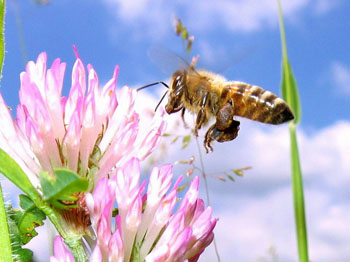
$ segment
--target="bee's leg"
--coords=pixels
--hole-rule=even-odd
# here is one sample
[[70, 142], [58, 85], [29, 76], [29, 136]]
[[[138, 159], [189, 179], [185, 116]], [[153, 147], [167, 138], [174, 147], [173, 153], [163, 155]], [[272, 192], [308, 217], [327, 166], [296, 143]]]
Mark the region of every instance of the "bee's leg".
[[234, 106], [233, 102], [230, 98], [227, 103], [221, 108], [219, 110], [216, 116], [216, 123], [209, 128], [205, 136], [204, 145], [208, 154], [208, 147], [213, 151], [212, 147], [211, 147], [210, 143], [215, 140], [219, 142], [223, 142], [230, 141], [236, 138], [238, 134], [240, 122], [233, 119], [234, 115]]
[[227, 128], [224, 130], [220, 130], [217, 128], [217, 124], [212, 125], [208, 130], [205, 136], [204, 142], [204, 146], [206, 150], [207, 154], [209, 152], [208, 148], [212, 151], [214, 150], [213, 149], [211, 145], [211, 142], [215, 140], [219, 142], [223, 142], [230, 141], [236, 138], [238, 134], [240, 122], [235, 120], [232, 120], [231, 125]]
[[238, 134], [240, 122], [233, 119], [234, 115], [234, 104], [232, 100], [233, 99], [229, 99], [227, 103], [221, 108], [219, 110], [216, 117], [216, 128], [217, 130], [214, 129], [213, 137], [216, 141], [221, 142], [230, 141], [236, 138]]
[[185, 128], [188, 129], [189, 127], [186, 122], [184, 116], [185, 118], [185, 111], [186, 111], [185, 107], [184, 107], [181, 112], [181, 117], [183, 121], [183, 123]]
[[[206, 151], [206, 153], [209, 153], [209, 148], [212, 153], [213, 149], [213, 147], [212, 149], [211, 143], [214, 139], [214, 131], [212, 130], [216, 129], [217, 130], [216, 128], [216, 124], [213, 124], [207, 131], [205, 135], [204, 143], [204, 147]], [[215, 132], [217, 132], [216, 130]], [[221, 130], [220, 132], [222, 132]]]
[[213, 131], [213, 139], [214, 139], [219, 142], [224, 142], [234, 140], [238, 135], [239, 128], [240, 122], [235, 120], [233, 120], [230, 126], [224, 130], [219, 130], [215, 128]]
[[227, 103], [221, 108], [219, 110], [216, 116], [216, 126], [218, 130], [222, 130], [223, 131], [227, 129], [232, 125], [234, 114], [234, 105], [232, 99], [229, 99]]
[[195, 136], [198, 136], [198, 131], [201, 127], [201, 126], [207, 119], [206, 113], [205, 111], [205, 107], [208, 100], [209, 93], [206, 93], [203, 97], [201, 101], [200, 108], [200, 109], [197, 115], [195, 127], [194, 132]]

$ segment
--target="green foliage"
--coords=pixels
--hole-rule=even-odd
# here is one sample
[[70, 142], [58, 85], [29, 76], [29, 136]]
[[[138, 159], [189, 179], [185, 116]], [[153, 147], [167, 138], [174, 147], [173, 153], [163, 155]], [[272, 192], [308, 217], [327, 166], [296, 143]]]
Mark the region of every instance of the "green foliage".
[[175, 25], [175, 33], [182, 38], [183, 42], [186, 43], [186, 51], [189, 52], [191, 51], [193, 42], [194, 40], [194, 36], [190, 35], [187, 29], [183, 24], [181, 20], [182, 19], [176, 18]]
[[38, 199], [39, 195], [24, 172], [21, 168], [6, 152], [1, 149], [0, 150], [0, 172], [16, 185], [19, 188], [32, 199]]
[[4, 0], [0, 0], [0, 79], [2, 76], [2, 70], [4, 58], [5, 50], [4, 30], [4, 26], [5, 8], [5, 2]]
[[[31, 232], [25, 237], [25, 231], [27, 231], [24, 226], [27, 222], [21, 223], [21, 217], [27, 215], [24, 215], [25, 211], [23, 212], [19, 210], [15, 210], [8, 206], [7, 210], [11, 242], [12, 252], [14, 256], [14, 261], [32, 261], [33, 253], [31, 250], [22, 247], [27, 241], [29, 236], [30, 234], [33, 237], [38, 234], [33, 230], [35, 233]], [[19, 230], [22, 226], [23, 231]], [[30, 224], [29, 227], [33, 227]], [[25, 218], [25, 220], [29, 220]]]
[[292, 110], [294, 114], [295, 118], [293, 121], [294, 125], [300, 123], [301, 117], [301, 105], [295, 78], [293, 74], [292, 70], [287, 54], [287, 48], [285, 34], [284, 25], [281, 6], [279, 0], [278, 1], [279, 8], [280, 30], [282, 46], [282, 79], [281, 84], [282, 96], [284, 100], [288, 103]]
[[182, 144], [182, 149], [183, 149], [187, 148], [191, 141], [191, 135], [187, 135], [183, 137]]
[[233, 172], [238, 176], [243, 177], [244, 175], [244, 171], [248, 170], [252, 168], [251, 166], [247, 166], [247, 167], [238, 168], [232, 169], [232, 173]]
[[33, 201], [26, 195], [20, 195], [20, 206], [23, 210], [13, 210], [13, 213], [10, 218], [14, 221], [18, 228], [18, 232], [21, 239], [21, 244], [23, 245], [28, 243], [33, 237], [37, 236], [37, 232], [35, 230], [36, 227], [43, 225], [43, 220], [45, 220], [46, 216], [41, 210], [37, 208]]
[[12, 256], [11, 241], [9, 231], [8, 223], [8, 219], [5, 208], [4, 201], [2, 196], [2, 192], [1, 185], [0, 186], [0, 237], [0, 251], [1, 249], [0, 256], [0, 261], [12, 261]]
[[301, 109], [298, 92], [295, 79], [292, 72], [291, 66], [288, 60], [287, 51], [282, 12], [280, 1], [278, 0], [279, 13], [282, 48], [282, 87], [283, 97], [291, 107], [294, 112], [296, 118], [289, 126], [290, 131], [291, 147], [292, 180], [293, 195], [295, 215], [297, 239], [298, 244], [299, 262], [309, 262], [308, 253], [308, 248], [307, 235], [304, 198], [302, 174], [300, 163], [297, 140], [296, 133], [296, 124], [300, 123], [301, 115]]
[[55, 169], [54, 171], [55, 175], [52, 175], [47, 172], [40, 172], [40, 181], [43, 193], [43, 200], [49, 203], [58, 208], [63, 209], [72, 208], [76, 207], [75, 201], [79, 200], [78, 199], [77, 194], [81, 192], [85, 192], [88, 188], [89, 184], [87, 179], [79, 176], [71, 170], [65, 169]]
[[[2, 193], [1, 184], [0, 187], [0, 261], [13, 261], [12, 256], [11, 244], [9, 232], [8, 221], [6, 212], [3, 198]], [[0, 0], [0, 79], [2, 76], [2, 70], [5, 52], [4, 29], [5, 5], [5, 0]], [[5, 175], [1, 167], [4, 163], [2, 161], [2, 152], [0, 149], [0, 172]]]
[[282, 92], [282, 96], [285, 100], [290, 106], [294, 114], [295, 118], [293, 121], [296, 126], [299, 122], [300, 124], [301, 116], [301, 108], [299, 96], [295, 78], [294, 77], [291, 66], [286, 55], [284, 57], [283, 55], [282, 77], [281, 86]]

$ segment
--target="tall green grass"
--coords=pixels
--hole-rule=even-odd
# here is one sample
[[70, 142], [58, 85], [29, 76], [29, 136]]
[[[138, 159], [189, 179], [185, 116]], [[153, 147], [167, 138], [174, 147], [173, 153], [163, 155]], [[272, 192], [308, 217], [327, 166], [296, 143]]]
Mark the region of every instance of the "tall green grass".
[[300, 262], [309, 262], [308, 251], [307, 231], [305, 213], [304, 195], [302, 175], [297, 139], [296, 130], [297, 125], [300, 123], [301, 117], [301, 106], [297, 87], [288, 58], [282, 11], [280, 0], [277, 0], [279, 13], [280, 31], [282, 46], [282, 83], [281, 81], [282, 96], [292, 109], [295, 115], [295, 119], [289, 125], [291, 148], [291, 160], [292, 182], [293, 197], [297, 240], [299, 259]]
[[[8, 225], [7, 221], [7, 217], [5, 209], [4, 201], [2, 193], [1, 184], [0, 185], [0, 251], [1, 249], [0, 256], [0, 261], [13, 261], [12, 257], [12, 253], [11, 244]], [[2, 76], [2, 70], [5, 51], [4, 48], [5, 44], [4, 37], [4, 27], [5, 5], [5, 0], [0, 0], [0, 80]]]

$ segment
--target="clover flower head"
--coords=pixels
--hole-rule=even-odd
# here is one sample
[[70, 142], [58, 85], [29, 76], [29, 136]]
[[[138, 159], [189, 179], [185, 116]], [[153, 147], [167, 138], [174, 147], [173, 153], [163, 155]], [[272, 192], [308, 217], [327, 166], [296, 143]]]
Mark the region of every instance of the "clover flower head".
[[[147, 189], [145, 188], [146, 182], [140, 183], [140, 163], [136, 157], [127, 162], [123, 168], [118, 170], [118, 174], [111, 179], [101, 179], [92, 194], [87, 194], [86, 199], [87, 205], [93, 218], [92, 224], [96, 233], [96, 241], [93, 253], [101, 254], [101, 261], [128, 261], [132, 258], [138, 257], [139, 261], [197, 261], [200, 255], [213, 239], [213, 230], [217, 220], [212, 217], [212, 211], [210, 207], [205, 208], [203, 200], [198, 197], [199, 178], [195, 177], [178, 207], [176, 208], [178, 187], [183, 177], [180, 177], [171, 188], [173, 176], [171, 165], [165, 165], [159, 168], [155, 167], [151, 173]], [[116, 203], [118, 214], [115, 219], [115, 227], [112, 226], [112, 210]]]
[[[20, 74], [19, 104], [16, 111], [16, 116], [13, 120], [9, 110], [0, 93], [0, 147], [15, 160], [26, 174], [34, 187], [42, 195], [43, 191], [39, 173], [46, 172], [54, 178], [56, 169], [65, 168], [73, 171], [81, 177], [88, 179], [91, 191], [99, 179], [116, 175], [114, 171], [121, 167], [133, 157], [143, 160], [151, 153], [157, 144], [165, 127], [165, 123], [163, 119], [164, 111], [158, 110], [147, 130], [140, 133], [140, 118], [134, 107], [137, 91], [124, 86], [118, 93], [116, 86], [119, 67], [115, 67], [112, 78], [104, 85], [100, 86], [98, 77], [92, 65], [87, 65], [87, 71], [76, 49], [76, 58], [71, 75], [71, 88], [67, 97], [62, 96], [62, 92], [66, 65], [57, 58], [48, 69], [46, 53], [41, 53], [38, 57], [36, 62], [30, 61], [26, 67], [26, 71]], [[78, 203], [81, 208], [62, 216], [69, 220], [84, 216], [87, 211], [84, 199], [84, 194], [78, 194]], [[89, 220], [82, 223], [89, 226]]]

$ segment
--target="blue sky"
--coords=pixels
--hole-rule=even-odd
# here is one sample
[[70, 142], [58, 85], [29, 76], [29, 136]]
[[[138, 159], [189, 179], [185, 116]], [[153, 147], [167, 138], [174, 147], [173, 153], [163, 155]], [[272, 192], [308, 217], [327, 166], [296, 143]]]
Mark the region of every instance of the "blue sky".
[[[28, 59], [34, 60], [40, 52], [47, 51], [50, 60], [59, 57], [71, 66], [74, 60], [71, 45], [76, 44], [85, 63], [92, 63], [97, 70], [102, 80], [109, 78], [115, 64], [121, 65], [119, 83], [136, 86], [168, 78], [147, 58], [147, 51], [150, 46], [159, 45], [182, 54], [182, 42], [174, 36], [171, 18], [175, 15], [183, 19], [189, 30], [196, 37], [193, 53], [201, 56], [200, 65], [215, 71], [229, 67], [222, 73], [230, 80], [241, 80], [259, 85], [274, 92], [279, 93], [280, 73], [280, 42], [275, 1], [267, 0], [258, 5], [250, 1], [236, 1], [230, 6], [220, 9], [221, 4], [211, 7], [211, 1], [194, 2], [190, 5], [184, 1], [165, 2], [140, 0], [136, 1], [90, 1], [75, 1], [59, 0], [44, 6], [39, 6], [30, 1], [16, 1], [23, 31], [23, 38]], [[289, 55], [299, 87], [303, 108], [303, 126], [311, 129], [323, 127], [340, 119], [349, 119], [350, 89], [348, 82], [350, 68], [349, 35], [350, 21], [347, 16], [350, 6], [349, 1], [299, 0], [284, 6]], [[16, 22], [14, 1], [8, 1], [6, 24], [7, 51], [2, 85], [5, 98], [12, 105], [17, 105], [17, 100], [12, 88], [18, 87], [18, 73], [24, 69]], [[247, 52], [244, 58], [238, 61], [233, 60], [243, 52]], [[65, 83], [69, 87], [69, 77]], [[218, 1], [223, 4], [228, 1]]]
[[[161, 46], [179, 54], [183, 53], [181, 42], [174, 34], [172, 20], [174, 15], [181, 18], [195, 38], [193, 54], [200, 54], [199, 65], [215, 71], [227, 68], [222, 74], [228, 79], [246, 81], [279, 94], [281, 53], [276, 0], [203, 1], [117, 0], [74, 0], [52, 0], [47, 6], [39, 6], [30, 1], [9, 1], [7, 2], [6, 25], [6, 55], [0, 91], [9, 105], [14, 109], [18, 103], [19, 73], [24, 70], [24, 65], [20, 42], [23, 40], [28, 60], [35, 60], [39, 52], [46, 51], [51, 62], [58, 56], [67, 63], [65, 83], [65, 94], [70, 84], [69, 74], [75, 59], [71, 45], [76, 44], [85, 64], [91, 63], [95, 68], [102, 83], [110, 78], [116, 63], [121, 67], [118, 82], [119, 86], [126, 85], [137, 87], [151, 82], [168, 79], [169, 75], [164, 74], [147, 56], [147, 50], [153, 46]], [[343, 261], [350, 256], [350, 230], [342, 226], [350, 220], [349, 209], [350, 135], [350, 2], [345, 0], [295, 0], [282, 2], [284, 13], [289, 57], [299, 88], [302, 105], [302, 120], [299, 132], [299, 141], [305, 180], [309, 225], [311, 258], [315, 261]], [[238, 141], [215, 146], [215, 152], [206, 158], [208, 173], [228, 168], [252, 165], [254, 169], [246, 176], [233, 184], [211, 183], [214, 209], [221, 218], [217, 229], [218, 241], [225, 262], [234, 257], [239, 261], [257, 261], [258, 257], [266, 256], [268, 247], [274, 246], [282, 261], [296, 261], [296, 249], [290, 189], [288, 135], [286, 127], [272, 127], [243, 120]], [[185, 152], [177, 150], [180, 146], [170, 148], [167, 158], [160, 158], [159, 162], [174, 161], [196, 154], [196, 149], [193, 144]], [[147, 97], [155, 106], [163, 88], [154, 89], [154, 97]], [[22, 26], [22, 35], [18, 30], [16, 9]], [[213, 261], [211, 252], [202, 261]], [[235, 59], [243, 52], [247, 54], [241, 59]]]

